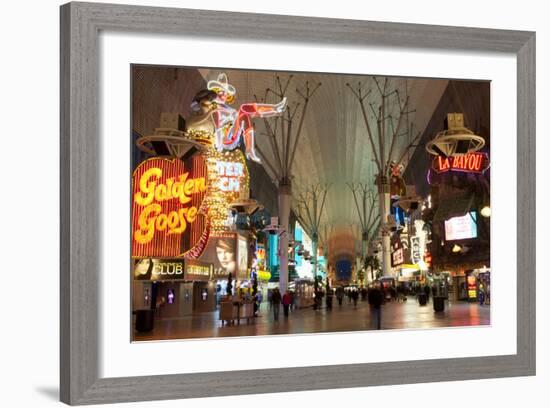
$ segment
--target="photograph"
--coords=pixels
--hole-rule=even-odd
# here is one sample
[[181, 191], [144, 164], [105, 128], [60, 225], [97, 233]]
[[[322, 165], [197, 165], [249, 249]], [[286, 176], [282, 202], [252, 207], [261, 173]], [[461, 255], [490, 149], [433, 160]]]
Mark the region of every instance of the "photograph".
[[458, 327], [489, 327], [491, 323], [491, 80], [478, 80], [237, 69], [225, 68], [131, 64], [131, 130], [131, 268], [131, 342], [388, 330], [425, 330]]
[[437, 1], [339, 2], [141, 0], [93, 0], [89, 2], [46, 1], [6, 2], [2, 32], [6, 63], [2, 64], [5, 158], [2, 162], [6, 288], [2, 343], [4, 375], [3, 407], [50, 407], [77, 406], [218, 408], [222, 405], [268, 408], [320, 406], [403, 404], [413, 408], [429, 405], [507, 407], [545, 399], [550, 376], [550, 329], [544, 309], [550, 274], [546, 273], [545, 158], [550, 142], [542, 127], [550, 104], [541, 91], [549, 88], [550, 27], [543, 1], [510, 2], [499, 9], [489, 2], [466, 0], [451, 9]]

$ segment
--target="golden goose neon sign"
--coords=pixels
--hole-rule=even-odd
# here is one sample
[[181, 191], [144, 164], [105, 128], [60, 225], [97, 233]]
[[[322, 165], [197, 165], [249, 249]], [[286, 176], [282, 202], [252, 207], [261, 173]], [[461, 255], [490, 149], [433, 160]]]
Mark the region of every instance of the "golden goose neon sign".
[[206, 174], [197, 177], [193, 175], [193, 168], [186, 169], [183, 162], [177, 159], [155, 158], [144, 161], [136, 168], [133, 178], [133, 210], [132, 214], [133, 248], [133, 256], [179, 256], [182, 251], [181, 245], [182, 235], [186, 233], [191, 225], [195, 223], [199, 214], [199, 208], [207, 188]]

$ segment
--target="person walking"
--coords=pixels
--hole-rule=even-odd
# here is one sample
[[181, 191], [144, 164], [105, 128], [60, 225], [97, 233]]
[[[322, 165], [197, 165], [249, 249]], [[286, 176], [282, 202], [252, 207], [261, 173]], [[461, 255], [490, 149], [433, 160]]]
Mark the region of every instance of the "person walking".
[[344, 295], [344, 289], [340, 286], [339, 286], [336, 291], [336, 295], [338, 302], [339, 305], [341, 308]]
[[484, 305], [485, 301], [485, 292], [483, 286], [484, 285], [480, 285], [479, 287], [478, 296], [479, 303], [481, 306]]
[[289, 290], [286, 290], [285, 294], [283, 296], [282, 300], [284, 313], [284, 317], [287, 318], [289, 317], [289, 310], [292, 300]]
[[353, 301], [354, 307], [355, 310], [357, 308], [357, 304], [359, 295], [359, 291], [355, 288], [354, 288], [351, 293], [351, 297]]
[[269, 289], [268, 288], [267, 295], [267, 300], [269, 304], [269, 309], [272, 310], [272, 296], [273, 290]]
[[278, 321], [279, 315], [280, 303], [281, 305], [282, 298], [278, 288], [275, 288], [272, 293], [271, 300], [274, 317], [274, 321]]
[[424, 292], [426, 295], [426, 300], [427, 304], [429, 302], [430, 292], [430, 287], [427, 283], [424, 287]]
[[260, 310], [261, 304], [263, 300], [263, 296], [261, 290], [259, 290], [256, 292], [255, 299], [255, 316], [258, 316]]
[[331, 288], [328, 288], [327, 291], [326, 302], [326, 306], [327, 310], [332, 310], [333, 298], [333, 292]]
[[390, 289], [391, 300], [394, 301], [396, 301], [398, 298], [398, 294], [396, 289], [395, 286], [391, 286]]
[[371, 316], [372, 314], [376, 320], [376, 326], [379, 331], [381, 328], [381, 309], [383, 301], [383, 294], [378, 285], [374, 285], [368, 292], [367, 297], [371, 312]]

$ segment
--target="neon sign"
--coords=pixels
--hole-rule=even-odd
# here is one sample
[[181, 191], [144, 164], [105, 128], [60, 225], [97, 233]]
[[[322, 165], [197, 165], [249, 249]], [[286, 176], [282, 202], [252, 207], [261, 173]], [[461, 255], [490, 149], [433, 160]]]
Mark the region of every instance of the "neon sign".
[[414, 236], [412, 237], [411, 238], [411, 257], [413, 264], [418, 264], [422, 259], [421, 255], [420, 238], [419, 236]]
[[244, 156], [242, 152], [237, 149], [233, 151], [221, 153], [214, 149], [210, 149], [205, 153], [208, 172], [207, 196], [204, 205], [206, 209], [211, 229], [211, 235], [216, 236], [228, 232], [231, 224], [229, 220], [231, 205], [236, 200], [249, 197], [249, 175]]
[[430, 268], [432, 267], [432, 256], [430, 252], [426, 251], [424, 254], [424, 262], [425, 262], [427, 267]]
[[455, 171], [473, 173], [484, 173], [489, 166], [489, 158], [487, 153], [481, 152], [473, 152], [475, 153], [470, 153], [460, 156], [446, 158], [442, 156], [435, 156], [432, 162], [432, 167], [437, 173], [441, 173], [449, 171]]
[[185, 270], [185, 277], [187, 280], [200, 281], [202, 280], [207, 281], [212, 277], [213, 271], [213, 266], [212, 264], [195, 261], [186, 261]]
[[183, 264], [180, 262], [159, 262], [154, 266], [152, 271], [153, 275], [183, 275]]
[[468, 298], [473, 299], [477, 298], [477, 285], [476, 278], [473, 274], [468, 274], [467, 277], [467, 284]]
[[207, 221], [199, 210], [204, 198], [207, 187], [207, 171], [204, 159], [200, 155], [188, 159], [185, 163], [178, 159], [156, 158], [149, 159], [141, 163], [134, 172], [133, 179], [132, 234], [132, 257], [171, 257], [184, 256], [186, 252], [195, 249], [196, 243], [205, 241], [203, 236], [207, 226]]
[[240, 182], [241, 178], [245, 177], [244, 168], [244, 164], [239, 162], [218, 162], [216, 163], [218, 175], [218, 187], [221, 191], [228, 192], [239, 192], [241, 183]]
[[216, 80], [209, 81], [207, 85], [208, 90], [216, 92], [217, 96], [214, 101], [216, 106], [212, 116], [215, 124], [215, 145], [218, 151], [227, 150], [233, 150], [238, 146], [242, 135], [245, 145], [246, 157], [259, 163], [260, 161], [256, 154], [254, 144], [254, 128], [251, 119], [256, 118], [266, 118], [280, 115], [284, 112], [286, 105], [286, 98], [277, 104], [247, 103], [241, 105], [238, 110], [228, 105], [234, 101], [236, 92], [235, 87], [228, 83], [226, 73], [221, 73]]
[[166, 280], [172, 280], [183, 279], [184, 275], [184, 267], [183, 260], [165, 260], [149, 258], [143, 258], [135, 261], [134, 272], [134, 280], [147, 280], [151, 281]]
[[404, 263], [404, 251], [403, 242], [400, 237], [397, 237], [393, 239], [391, 244], [392, 248], [391, 257], [391, 262], [392, 266], [396, 266], [400, 265]]

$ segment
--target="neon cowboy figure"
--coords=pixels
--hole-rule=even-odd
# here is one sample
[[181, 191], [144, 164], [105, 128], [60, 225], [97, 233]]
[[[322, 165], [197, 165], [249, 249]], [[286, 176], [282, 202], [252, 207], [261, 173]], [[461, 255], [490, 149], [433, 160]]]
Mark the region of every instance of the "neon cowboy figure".
[[251, 118], [266, 118], [280, 115], [284, 112], [286, 105], [286, 97], [280, 102], [276, 104], [270, 104], [250, 103], [242, 104], [237, 111], [229, 105], [235, 100], [236, 88], [228, 83], [226, 73], [221, 73], [216, 80], [209, 81], [207, 86], [208, 90], [214, 91], [217, 95], [214, 101], [217, 105], [213, 113], [213, 118], [215, 126], [215, 144], [218, 151], [235, 149], [238, 145], [242, 135], [244, 139], [246, 157], [259, 163], [261, 161], [256, 154], [254, 144], [254, 129]]

